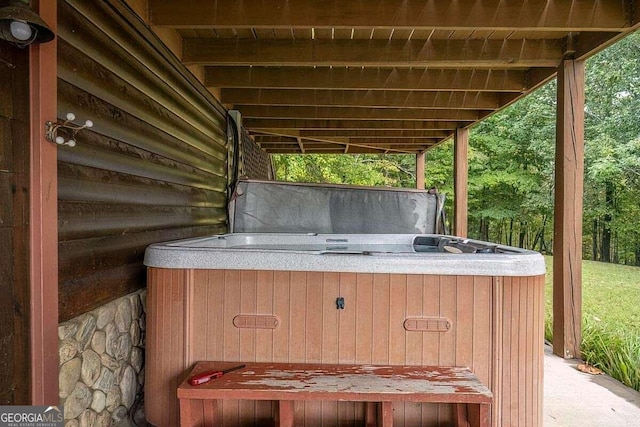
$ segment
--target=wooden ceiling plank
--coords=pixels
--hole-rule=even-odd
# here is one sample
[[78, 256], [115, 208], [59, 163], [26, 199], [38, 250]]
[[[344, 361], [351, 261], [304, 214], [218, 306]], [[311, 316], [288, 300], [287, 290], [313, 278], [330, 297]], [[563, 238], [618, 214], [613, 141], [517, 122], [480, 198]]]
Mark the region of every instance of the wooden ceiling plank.
[[278, 129], [256, 128], [252, 130], [254, 137], [258, 138], [260, 137], [265, 138], [270, 136], [281, 137], [288, 140], [293, 135], [298, 135], [303, 138], [313, 140], [324, 140], [341, 141], [345, 143], [350, 140], [391, 138], [396, 139], [405, 138], [409, 139], [424, 138], [446, 139], [452, 135], [452, 131], [442, 130], [428, 130], [414, 129], [408, 130], [402, 129], [360, 130], [338, 129], [304, 130]]
[[235, 104], [234, 109], [240, 111], [243, 118], [280, 118], [303, 119], [357, 119], [374, 120], [378, 119], [393, 120], [426, 120], [475, 121], [487, 115], [491, 111], [466, 109], [413, 109], [403, 108], [399, 109], [387, 108], [352, 107], [326, 107], [300, 106], [294, 107], [286, 106], [240, 105]]
[[399, 153], [410, 151], [416, 151], [418, 146], [410, 145], [403, 146], [383, 145], [382, 146], [362, 144], [352, 144], [344, 142], [316, 141], [304, 140], [304, 151], [298, 146], [284, 143], [280, 143], [276, 141], [262, 145], [261, 148], [268, 152], [275, 152], [276, 149], [278, 153], [311, 153], [334, 152], [337, 154], [344, 154], [345, 147], [350, 147], [350, 152], [356, 152], [353, 150], [366, 150], [366, 152], [379, 152], [383, 150]]
[[329, 40], [333, 38], [331, 28], [314, 28], [314, 33], [313, 37], [316, 39], [322, 39]]
[[[410, 68], [374, 68], [316, 67], [253, 67], [231, 66], [206, 66], [205, 71], [205, 84], [210, 87], [225, 88], [256, 88], [325, 89], [413, 90], [434, 91], [463, 91], [522, 92], [528, 89], [525, 70], [467, 70]], [[555, 72], [555, 68], [541, 68], [550, 75]]]
[[[342, 139], [320, 138], [298, 138], [299, 140], [304, 142], [315, 141], [321, 141], [339, 144], [348, 144], [383, 145], [385, 144], [390, 146], [395, 145], [403, 145], [405, 146], [419, 144], [417, 145], [431, 144], [443, 139], [443, 138], [390, 138], [381, 139], [373, 138], [352, 138]], [[269, 144], [273, 143], [288, 144], [295, 145], [290, 140], [284, 139], [280, 139], [276, 136], [256, 136], [255, 141], [261, 144]]]
[[457, 122], [440, 121], [436, 122], [418, 121], [384, 120], [319, 120], [303, 119], [299, 120], [291, 119], [252, 119], [248, 118], [242, 122], [244, 126], [251, 131], [263, 129], [287, 129], [310, 130], [339, 129], [364, 130], [364, 129], [375, 130], [395, 129], [398, 130], [452, 130], [469, 126], [472, 122]]
[[183, 60], [184, 64], [219, 65], [288, 66], [390, 66], [446, 68], [504, 68], [557, 67], [562, 57], [562, 43], [557, 40], [414, 40], [407, 41], [397, 40], [330, 40], [320, 39], [312, 40], [214, 39], [184, 38], [183, 43]]
[[356, 1], [328, 2], [323, 0], [244, 0], [240, 2], [185, 0], [178, 2], [159, 0], [148, 0], [151, 25], [175, 27], [263, 27], [267, 28], [286, 27], [317, 27], [361, 28], [372, 27], [403, 28], [429, 27], [438, 28], [478, 28], [483, 27], [497, 29], [520, 28], [530, 30], [568, 29], [572, 31], [595, 31], [618, 30], [625, 27], [628, 22], [626, 2], [615, 0], [583, 1], [563, 0], [534, 0], [523, 2], [474, 0], [411, 2], [403, 0], [389, 0], [376, 3]]
[[312, 29], [310, 28], [300, 28], [294, 27], [296, 28], [292, 28], [293, 32], [293, 38], [296, 39], [311, 39], [312, 37]]
[[341, 137], [355, 139], [361, 138], [368, 139], [391, 138], [397, 139], [400, 138], [432, 138], [441, 139], [450, 136], [451, 132], [439, 130], [352, 130], [304, 130], [300, 131], [300, 136], [307, 138], [324, 138]]
[[358, 107], [403, 108], [423, 108], [491, 110], [501, 107], [501, 98], [499, 94], [486, 92], [423, 92], [401, 91], [363, 91], [341, 90], [298, 90], [276, 89], [227, 89], [220, 90], [221, 103], [235, 105], [271, 105], [294, 106]]
[[253, 34], [259, 39], [263, 39], [270, 40], [276, 39], [275, 34], [273, 29], [261, 28], [256, 28], [254, 29], [253, 30]]

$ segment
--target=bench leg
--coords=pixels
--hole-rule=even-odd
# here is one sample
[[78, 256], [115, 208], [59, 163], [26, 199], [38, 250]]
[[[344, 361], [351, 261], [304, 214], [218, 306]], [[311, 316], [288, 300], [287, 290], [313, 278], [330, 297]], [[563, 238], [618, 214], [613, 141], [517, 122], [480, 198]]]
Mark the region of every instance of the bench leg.
[[193, 423], [191, 412], [191, 399], [179, 399], [180, 421], [180, 426], [191, 426]]
[[377, 427], [377, 416], [378, 404], [374, 402], [365, 402], [365, 427]]
[[454, 404], [454, 425], [457, 427], [489, 427], [489, 422], [490, 404]]
[[183, 427], [201, 426], [208, 427], [216, 427], [218, 420], [218, 400], [181, 399], [179, 400], [180, 410], [180, 426]]
[[385, 427], [393, 427], [393, 402], [365, 402], [365, 427], [376, 427], [380, 426]]
[[383, 402], [380, 404], [381, 408], [381, 427], [393, 427], [393, 402]]
[[[468, 414], [469, 405], [465, 404], [453, 404], [453, 425], [457, 427], [470, 427], [470, 424]], [[472, 406], [477, 406], [476, 404]]]
[[202, 400], [203, 420], [203, 426], [217, 426], [219, 421], [218, 416], [218, 408], [219, 400]]
[[276, 424], [279, 427], [294, 427], [294, 401], [278, 401], [278, 418]]
[[490, 415], [490, 404], [476, 404], [474, 405], [467, 405], [469, 413], [469, 421], [471, 426], [476, 427], [489, 427]]

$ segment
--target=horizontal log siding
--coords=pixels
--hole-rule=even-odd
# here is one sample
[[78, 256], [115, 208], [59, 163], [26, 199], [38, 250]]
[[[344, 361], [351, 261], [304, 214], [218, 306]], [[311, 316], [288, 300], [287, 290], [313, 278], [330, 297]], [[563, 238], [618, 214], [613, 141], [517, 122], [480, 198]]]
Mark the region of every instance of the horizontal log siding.
[[[78, 124], [88, 118], [94, 122], [94, 128], [77, 133], [75, 148], [63, 146], [58, 150], [59, 200], [59, 221], [60, 321], [67, 320], [144, 286], [146, 279], [142, 262], [145, 248], [151, 243], [226, 231], [226, 197], [227, 175], [226, 124], [223, 109], [188, 73], [129, 11], [120, 4], [87, 0], [72, 0], [59, 2], [58, 59], [58, 115], [62, 118], [70, 111], [76, 114]], [[67, 139], [72, 135], [61, 132]]]

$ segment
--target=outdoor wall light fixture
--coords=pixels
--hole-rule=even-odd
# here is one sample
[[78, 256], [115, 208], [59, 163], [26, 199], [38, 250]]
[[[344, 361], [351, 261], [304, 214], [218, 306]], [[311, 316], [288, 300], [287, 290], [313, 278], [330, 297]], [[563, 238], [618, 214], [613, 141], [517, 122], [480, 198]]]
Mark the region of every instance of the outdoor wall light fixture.
[[22, 1], [13, 0], [8, 2], [0, 2], [3, 6], [0, 9], [0, 39], [8, 42], [18, 47], [23, 48], [33, 43], [45, 43], [54, 39], [54, 34], [40, 16], [30, 9], [29, 4]]
[[[78, 132], [83, 129], [92, 127], [94, 123], [90, 120], [86, 120], [84, 124], [81, 125], [77, 125], [71, 122], [75, 119], [75, 114], [71, 113], [67, 113], [65, 121], [58, 121], [54, 122], [48, 121], [45, 123], [46, 129], [45, 138], [51, 142], [60, 145], [66, 145], [73, 148], [76, 144], [75, 137]], [[65, 141], [64, 137], [56, 135], [59, 129], [69, 129], [72, 133], [72, 138]]]

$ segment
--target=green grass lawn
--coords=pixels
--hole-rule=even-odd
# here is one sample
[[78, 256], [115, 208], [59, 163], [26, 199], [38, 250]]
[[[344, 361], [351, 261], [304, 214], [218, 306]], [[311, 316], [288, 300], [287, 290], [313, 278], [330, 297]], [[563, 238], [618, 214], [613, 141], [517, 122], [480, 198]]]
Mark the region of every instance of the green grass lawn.
[[[599, 262], [583, 261], [583, 270], [582, 310], [583, 318], [583, 340], [582, 347], [584, 359], [631, 387], [640, 390], [640, 268]], [[546, 319], [545, 336], [550, 340], [552, 316], [552, 257], [545, 257], [547, 266], [546, 287]]]

